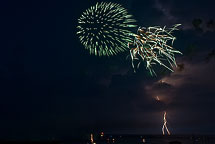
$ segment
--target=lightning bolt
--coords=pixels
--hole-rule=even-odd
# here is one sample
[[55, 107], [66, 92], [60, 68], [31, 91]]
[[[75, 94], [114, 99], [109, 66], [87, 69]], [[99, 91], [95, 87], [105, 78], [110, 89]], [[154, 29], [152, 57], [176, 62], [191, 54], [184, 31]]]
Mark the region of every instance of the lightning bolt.
[[[165, 130], [167, 134], [170, 135], [170, 132], [167, 126], [167, 122], [166, 117], [167, 113], [168, 112], [164, 111], [163, 118], [163, 123], [162, 130], [162, 134], [165, 135]], [[154, 100], [161, 101], [160, 97], [158, 96], [154, 97], [156, 99]]]
[[163, 122], [162, 132], [164, 136], [165, 134], [165, 129], [167, 133], [169, 136], [170, 134], [170, 133], [167, 127], [167, 123], [166, 116], [167, 115], [166, 111], [164, 111], [163, 120], [164, 124]]

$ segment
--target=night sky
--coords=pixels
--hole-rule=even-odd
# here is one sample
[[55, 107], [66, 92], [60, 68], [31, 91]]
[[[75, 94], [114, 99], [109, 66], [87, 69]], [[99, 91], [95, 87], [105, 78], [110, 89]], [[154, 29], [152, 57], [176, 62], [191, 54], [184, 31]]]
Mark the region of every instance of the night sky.
[[[167, 111], [168, 127], [172, 134], [215, 134], [215, 49], [214, 45], [215, 23], [214, 1], [210, 0], [135, 0], [114, 0], [110, 2], [116, 2], [123, 5], [136, 19], [139, 26], [170, 26], [177, 23], [181, 23], [180, 31], [175, 32], [176, 37], [175, 48], [183, 52], [183, 55], [177, 55], [176, 60], [179, 65], [172, 74], [160, 67], [157, 77], [151, 77], [143, 66], [134, 74], [130, 59], [125, 58], [130, 54], [126, 52], [112, 57], [97, 57], [89, 54], [80, 43], [76, 33], [77, 20], [85, 9], [96, 3], [96, 1], [84, 0], [41, 0], [11, 1], [0, 1], [1, 20], [0, 57], [0, 139], [29, 140], [44, 140], [55, 139], [62, 140], [83, 137], [92, 132], [97, 132], [129, 134], [161, 134], [162, 120], [163, 111]], [[160, 97], [160, 101], [155, 100], [156, 95]]]

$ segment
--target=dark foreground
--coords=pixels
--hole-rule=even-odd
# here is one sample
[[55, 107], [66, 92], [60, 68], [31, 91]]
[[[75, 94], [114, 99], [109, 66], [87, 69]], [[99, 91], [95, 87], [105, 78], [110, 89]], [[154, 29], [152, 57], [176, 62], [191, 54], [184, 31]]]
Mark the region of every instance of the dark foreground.
[[7, 144], [11, 143], [18, 144], [63, 144], [215, 144], [215, 135], [169, 135], [171, 136], [165, 135], [167, 136], [159, 135], [106, 135], [104, 136], [95, 138], [93, 142], [89, 140], [80, 140], [60, 141], [0, 141], [0, 144]]

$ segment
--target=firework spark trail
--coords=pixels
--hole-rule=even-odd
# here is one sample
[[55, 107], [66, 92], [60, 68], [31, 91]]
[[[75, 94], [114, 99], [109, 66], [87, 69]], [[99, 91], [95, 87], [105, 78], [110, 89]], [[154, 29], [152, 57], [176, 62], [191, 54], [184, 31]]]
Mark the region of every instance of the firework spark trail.
[[156, 75], [155, 71], [153, 69], [153, 65], [158, 64], [173, 72], [173, 66], [177, 66], [174, 55], [176, 53], [182, 54], [180, 51], [176, 50], [171, 46], [170, 47], [169, 40], [172, 46], [174, 41], [175, 41], [176, 37], [173, 36], [172, 33], [174, 30], [178, 30], [177, 27], [181, 25], [180, 24], [176, 24], [171, 28], [166, 28], [165, 25], [162, 29], [160, 26], [149, 27], [147, 28], [143, 27], [138, 28], [137, 32], [138, 33], [133, 35], [134, 39], [133, 43], [129, 43], [128, 46], [130, 49], [130, 54], [132, 61], [132, 66], [135, 72], [134, 60], [138, 60], [140, 62], [136, 65], [138, 69], [140, 64], [143, 60], [145, 62], [146, 68], [150, 73], [152, 75]]
[[137, 26], [133, 23], [137, 21], [132, 18], [132, 15], [129, 14], [126, 9], [119, 4], [115, 3], [107, 2], [102, 2], [100, 3], [96, 3], [96, 5], [91, 7], [84, 12], [78, 20], [78, 24], [77, 28], [78, 30], [77, 35], [79, 36], [80, 42], [84, 45], [85, 49], [89, 50], [90, 54], [92, 54], [102, 56], [108, 56], [115, 55], [121, 52], [128, 50], [127, 44], [128, 42], [132, 42], [132, 38], [131, 33], [132, 33], [131, 28]]
[[170, 134], [170, 133], [167, 126], [166, 113], [167, 115], [166, 111], [164, 111], [163, 120], [164, 124], [163, 122], [162, 132], [164, 136], [165, 134], [165, 129], [167, 133], [169, 136]]

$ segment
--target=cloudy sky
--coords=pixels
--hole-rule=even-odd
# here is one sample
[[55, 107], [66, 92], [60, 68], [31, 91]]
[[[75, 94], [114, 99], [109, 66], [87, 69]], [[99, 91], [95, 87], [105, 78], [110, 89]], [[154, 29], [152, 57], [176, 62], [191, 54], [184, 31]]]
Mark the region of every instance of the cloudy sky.
[[179, 66], [174, 73], [158, 72], [158, 77], [151, 77], [143, 66], [135, 73], [133, 72], [130, 60], [125, 58], [129, 53], [125, 53], [111, 57], [97, 57], [90, 55], [83, 47], [76, 36], [77, 20], [83, 11], [96, 3], [86, 0], [70, 1], [66, 0], [62, 1], [51, 0], [43, 1], [5, 1], [0, 3], [1, 11], [1, 38], [0, 61], [0, 84], [1, 88], [0, 95], [0, 139], [61, 139], [79, 138], [93, 132], [137, 134], [161, 134], [163, 112], [167, 111], [168, 128], [172, 134], [215, 134], [215, 84], [215, 53], [214, 43], [215, 23], [214, 2], [210, 0], [199, 1], [195, 0], [186, 1], [182, 0], [126, 0], [111, 1], [122, 4], [134, 17], [138, 22], [138, 26], [170, 26], [177, 23], [182, 23], [180, 30], [176, 32], [175, 48], [183, 52], [183, 55], [179, 55], [175, 58]]

